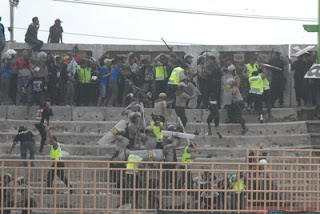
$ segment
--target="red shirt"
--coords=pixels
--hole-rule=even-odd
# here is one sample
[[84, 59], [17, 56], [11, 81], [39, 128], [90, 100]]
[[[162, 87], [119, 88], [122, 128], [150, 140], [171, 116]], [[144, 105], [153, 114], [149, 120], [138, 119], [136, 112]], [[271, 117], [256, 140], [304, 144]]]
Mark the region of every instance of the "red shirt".
[[29, 63], [26, 64], [24, 58], [22, 58], [20, 59], [16, 61], [15, 61], [14, 65], [16, 65], [20, 71], [21, 68], [22, 69], [29, 69], [29, 64], [28, 66]]

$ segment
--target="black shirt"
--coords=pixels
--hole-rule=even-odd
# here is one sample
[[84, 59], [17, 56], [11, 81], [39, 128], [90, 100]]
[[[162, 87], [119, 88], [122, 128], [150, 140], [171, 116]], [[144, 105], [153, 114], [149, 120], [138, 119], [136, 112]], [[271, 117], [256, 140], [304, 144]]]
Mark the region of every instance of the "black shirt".
[[45, 120], [47, 121], [47, 125], [49, 125], [50, 116], [53, 116], [53, 113], [51, 107], [50, 109], [44, 108], [42, 110], [42, 115], [41, 119], [40, 124], [43, 125]]
[[302, 81], [304, 79], [305, 71], [306, 64], [305, 62], [301, 60], [298, 60], [293, 63], [294, 75], [294, 79], [297, 81]]
[[25, 39], [36, 39], [37, 41], [37, 36], [38, 30], [33, 23], [31, 24], [30, 24], [25, 35]]
[[21, 131], [23, 132], [19, 132], [16, 136], [15, 135], [14, 142], [19, 142], [17, 141], [24, 142], [33, 141], [33, 137], [34, 137], [33, 133], [29, 131]]
[[62, 38], [63, 27], [54, 25], [50, 27], [50, 41], [48, 42], [53, 43], [58, 43], [60, 42], [60, 38]]
[[44, 87], [46, 84], [45, 78], [42, 76], [34, 76], [30, 78], [26, 84], [25, 88], [26, 88], [30, 85], [32, 85], [32, 92], [43, 92], [44, 88]]

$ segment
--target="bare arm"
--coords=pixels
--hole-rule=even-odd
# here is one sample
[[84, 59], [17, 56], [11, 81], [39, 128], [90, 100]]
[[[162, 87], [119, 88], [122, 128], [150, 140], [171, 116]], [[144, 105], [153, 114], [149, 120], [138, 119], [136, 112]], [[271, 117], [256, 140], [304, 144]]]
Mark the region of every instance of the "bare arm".
[[13, 143], [11, 147], [7, 152], [9, 154], [11, 154], [17, 143], [17, 141], [13, 141]]
[[53, 145], [53, 148], [56, 149], [58, 148], [58, 144], [57, 143], [53, 138], [51, 131], [51, 127], [49, 126], [46, 127], [48, 138], [49, 136], [50, 144]]
[[167, 106], [167, 102], [165, 102], [163, 106], [163, 110], [166, 121], [167, 121], [169, 116]]

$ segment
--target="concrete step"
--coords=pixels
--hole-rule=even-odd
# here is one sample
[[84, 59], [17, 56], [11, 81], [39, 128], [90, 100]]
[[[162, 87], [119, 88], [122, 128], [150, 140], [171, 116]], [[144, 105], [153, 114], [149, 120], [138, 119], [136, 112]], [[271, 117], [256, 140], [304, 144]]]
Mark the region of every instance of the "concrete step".
[[[310, 124], [308, 124], [304, 121], [298, 121], [294, 122], [265, 123], [262, 124], [258, 123], [250, 123], [246, 126], [250, 129], [245, 135], [269, 135], [288, 134], [292, 133], [299, 134], [307, 133], [307, 126], [312, 131], [318, 132], [317, 125], [320, 126], [320, 122], [314, 121], [310, 121]], [[52, 121], [51, 124], [53, 132], [70, 133], [90, 133], [101, 134], [105, 133], [111, 129], [117, 122], [115, 121]], [[34, 127], [35, 121], [31, 120], [10, 120], [0, 119], [0, 130], [9, 132], [13, 132], [18, 130], [19, 126], [23, 125], [35, 134], [39, 131]], [[230, 124], [222, 123], [219, 128], [221, 133], [226, 136], [241, 135], [242, 129], [239, 124]], [[186, 131], [192, 133], [197, 131], [200, 135], [204, 135], [208, 132], [208, 128], [206, 123], [188, 123], [186, 127]], [[212, 123], [212, 129], [214, 132], [214, 126]]]
[[[65, 121], [118, 121], [124, 117], [120, 114], [125, 108], [118, 108], [114, 107], [110, 108], [104, 107], [68, 107], [54, 106], [52, 107], [54, 114], [52, 120]], [[273, 118], [270, 120], [276, 122], [283, 121], [310, 120], [314, 119], [314, 106], [309, 108], [276, 108], [272, 109]], [[26, 119], [26, 106], [0, 106], [0, 118], [13, 119]], [[205, 122], [209, 114], [209, 111], [204, 109], [186, 109], [186, 114], [188, 118], [189, 122]], [[247, 111], [243, 112], [245, 118], [247, 122], [258, 123], [257, 114], [253, 112]], [[32, 107], [30, 113], [30, 118], [35, 119], [38, 107]], [[173, 109], [170, 109], [170, 122], [176, 121], [176, 115]], [[226, 110], [221, 110], [221, 121], [225, 121], [227, 119]], [[146, 109], [146, 115], [147, 119], [151, 119], [150, 116], [154, 109]]]
[[[291, 146], [308, 145], [311, 143], [311, 139], [316, 142], [320, 140], [318, 135], [312, 135], [313, 137], [309, 134], [294, 134], [289, 132], [289, 133], [265, 135], [261, 134], [254, 135], [250, 135], [226, 136], [224, 134], [222, 139], [219, 139], [215, 133], [213, 136], [197, 136], [195, 140], [197, 144], [202, 146], [221, 147], [239, 147], [243, 146], [247, 147], [249, 146], [258, 145], [262, 143], [269, 146], [266, 147], [283, 146]], [[58, 141], [64, 144], [73, 145], [96, 145], [98, 141], [102, 138], [103, 134], [89, 133], [64, 133], [58, 132], [60, 133], [53, 133], [53, 135], [57, 137]], [[12, 131], [6, 132], [0, 131], [0, 142], [5, 143], [11, 143], [17, 133]], [[40, 142], [40, 136], [36, 134], [36, 142]], [[152, 141], [152, 137], [150, 140]]]
[[[115, 151], [115, 147], [113, 146], [107, 146], [87, 145], [74, 145], [62, 144], [62, 149], [65, 153], [64, 152], [64, 156], [69, 156], [73, 155], [78, 156], [104, 156], [107, 158], [111, 158]], [[11, 144], [7, 143], [1, 143], [0, 146], [0, 151], [7, 151], [11, 148]], [[11, 154], [15, 154], [18, 155], [20, 154], [20, 149], [18, 144], [14, 149]], [[45, 144], [43, 152], [45, 154], [50, 154], [50, 146]], [[38, 155], [40, 146], [38, 143], [36, 146], [36, 155]]]

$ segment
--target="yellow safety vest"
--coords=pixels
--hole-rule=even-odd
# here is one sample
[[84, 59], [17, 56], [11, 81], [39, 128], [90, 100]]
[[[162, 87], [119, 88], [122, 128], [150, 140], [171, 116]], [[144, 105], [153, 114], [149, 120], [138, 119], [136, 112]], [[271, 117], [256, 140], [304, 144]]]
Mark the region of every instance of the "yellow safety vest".
[[182, 156], [182, 162], [193, 162], [193, 160], [191, 156], [191, 155], [192, 154], [187, 151], [189, 146], [187, 146], [186, 148], [185, 146], [184, 152]]
[[156, 80], [165, 80], [165, 77], [166, 79], [168, 75], [167, 74], [166, 66], [158, 66], [155, 68], [156, 74]]
[[263, 87], [264, 91], [265, 91], [270, 89], [270, 85], [269, 81], [266, 77], [262, 77], [263, 83]]
[[175, 67], [177, 68], [174, 68], [170, 76], [168, 83], [170, 85], [178, 85], [180, 82], [180, 73], [184, 71], [184, 69], [180, 67]]
[[91, 68], [81, 68], [81, 66], [77, 66], [77, 72], [79, 83], [86, 84], [91, 82]]
[[232, 182], [231, 184], [232, 190], [236, 191], [240, 191], [238, 190], [242, 191], [246, 189], [246, 187], [244, 183], [243, 179], [240, 179], [240, 180], [236, 182]]
[[140, 173], [138, 172], [138, 168], [139, 164], [135, 162], [139, 162], [143, 160], [140, 156], [132, 154], [130, 154], [128, 158], [128, 162], [130, 162], [126, 164], [126, 172], [124, 173], [129, 174], [134, 174], [134, 169], [136, 169], [136, 174]]
[[260, 75], [256, 76], [249, 77], [249, 81], [250, 87], [249, 93], [254, 94], [263, 94], [264, 90], [263, 87], [263, 83], [262, 79]]
[[258, 71], [259, 67], [257, 63], [256, 62], [253, 66], [249, 63], [247, 64], [245, 64], [245, 65], [247, 72], [247, 76], [248, 78], [252, 76], [252, 74], [254, 71]]
[[51, 145], [50, 154], [50, 159], [53, 160], [60, 160], [62, 157], [62, 152], [60, 143], [57, 142], [58, 146], [56, 150], [53, 148], [53, 145]]
[[[155, 126], [153, 121], [152, 123], [151, 121], [151, 125], [153, 129], [153, 133], [156, 135], [157, 141], [158, 142], [162, 142], [163, 140], [163, 134], [161, 130], [160, 126]], [[163, 122], [160, 122], [161, 127], [163, 124]]]

